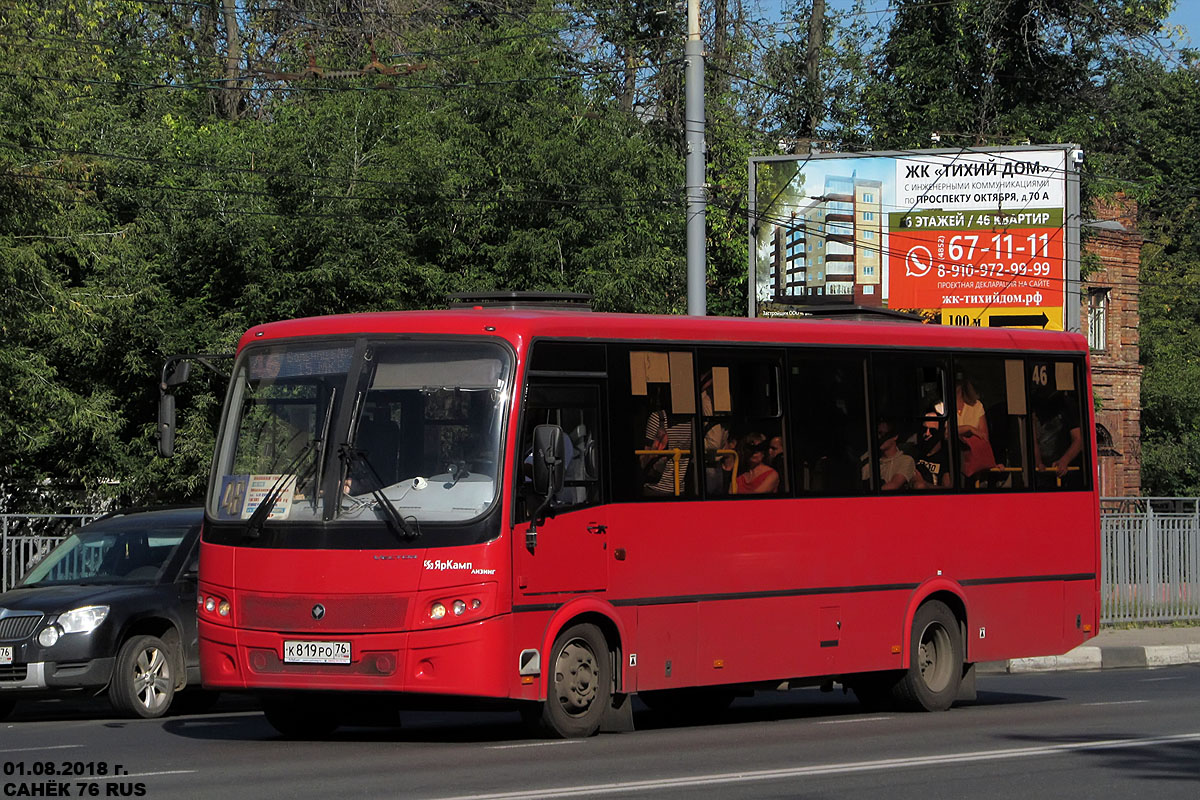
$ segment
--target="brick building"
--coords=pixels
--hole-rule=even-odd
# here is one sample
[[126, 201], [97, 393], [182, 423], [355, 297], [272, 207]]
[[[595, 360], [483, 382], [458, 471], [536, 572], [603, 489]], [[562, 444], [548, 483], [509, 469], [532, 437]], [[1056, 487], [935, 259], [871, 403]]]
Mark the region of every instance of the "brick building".
[[1139, 265], [1143, 239], [1136, 227], [1137, 206], [1134, 200], [1119, 195], [1095, 202], [1094, 221], [1084, 224], [1090, 233], [1085, 245], [1087, 252], [1099, 257], [1099, 268], [1084, 281], [1086, 331], [1091, 348], [1094, 393], [1100, 406], [1096, 414], [1100, 488], [1102, 496], [1132, 496], [1140, 493], [1140, 420], [1142, 367], [1139, 362]]

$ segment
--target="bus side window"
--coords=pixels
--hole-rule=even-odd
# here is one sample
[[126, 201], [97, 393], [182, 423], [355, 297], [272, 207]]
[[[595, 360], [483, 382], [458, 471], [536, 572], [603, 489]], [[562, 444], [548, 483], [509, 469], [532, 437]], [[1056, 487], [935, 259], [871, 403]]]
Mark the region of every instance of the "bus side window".
[[956, 357], [954, 364], [955, 384], [955, 412], [958, 435], [954, 445], [961, 487], [968, 490], [1022, 490], [1028, 486], [1027, 444], [1029, 423], [1026, 405], [1026, 392], [1023, 360], [983, 356], [979, 357]]
[[543, 424], [557, 425], [563, 430], [566, 460], [563, 487], [552, 500], [552, 507], [557, 511], [586, 507], [601, 502], [601, 439], [598, 389], [591, 386], [548, 386], [530, 385], [520, 444], [521, 457], [519, 487], [522, 501], [517, 504], [517, 522], [526, 521], [529, 517], [528, 504], [525, 500], [531, 489], [533, 434], [535, 426]]
[[865, 489], [860, 477], [861, 460], [869, 448], [865, 358], [860, 355], [838, 355], [795, 351], [789, 356], [790, 404], [790, 456], [795, 474], [793, 480], [796, 490], [802, 495], [860, 495]]
[[[944, 432], [949, 430], [950, 405], [946, 399], [946, 361], [934, 355], [896, 355], [879, 353], [872, 357], [872, 390], [875, 432], [873, 448], [869, 462], [863, 466], [862, 479], [871, 481], [873, 487], [886, 492], [943, 489], [952, 486], [950, 448], [944, 438]], [[930, 435], [942, 432], [943, 436]]]
[[1030, 359], [1027, 363], [1029, 375], [1035, 481], [1035, 487], [1042, 490], [1087, 489], [1091, 484], [1090, 437], [1084, 434], [1086, 418], [1081, 405], [1082, 394], [1076, 362], [1064, 360]]
[[776, 497], [787, 493], [789, 488], [781, 383], [783, 359], [781, 350], [714, 349], [700, 351], [699, 386], [703, 443], [705, 489], [707, 497]]
[[611, 363], [627, 363], [628, 369], [610, 370], [612, 414], [614, 421], [613, 446], [619, 468], [613, 471], [615, 499], [621, 500], [695, 498], [697, 494], [697, 470], [693, 468], [697, 413], [693, 352], [689, 349], [652, 350], [615, 348]]

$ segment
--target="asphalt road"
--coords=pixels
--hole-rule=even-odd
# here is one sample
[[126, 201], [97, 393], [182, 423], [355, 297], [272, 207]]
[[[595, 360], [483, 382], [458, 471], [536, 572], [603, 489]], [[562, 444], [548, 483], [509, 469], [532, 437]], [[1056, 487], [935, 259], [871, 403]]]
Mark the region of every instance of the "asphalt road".
[[828, 798], [832, 797], [943, 798], [1194, 798], [1200, 795], [1200, 666], [979, 677], [979, 701], [941, 714], [864, 713], [851, 697], [808, 689], [738, 700], [727, 713], [700, 724], [675, 724], [639, 710], [637, 731], [574, 741], [532, 739], [513, 713], [408, 713], [399, 728], [343, 728], [323, 742], [285, 742], [243, 699], [224, 699], [214, 712], [149, 721], [114, 720], [103, 703], [40, 703], [22, 707], [0, 727], [0, 796], [39, 796], [65, 790], [68, 796], [139, 796], [149, 798], [414, 798], [605, 797]]

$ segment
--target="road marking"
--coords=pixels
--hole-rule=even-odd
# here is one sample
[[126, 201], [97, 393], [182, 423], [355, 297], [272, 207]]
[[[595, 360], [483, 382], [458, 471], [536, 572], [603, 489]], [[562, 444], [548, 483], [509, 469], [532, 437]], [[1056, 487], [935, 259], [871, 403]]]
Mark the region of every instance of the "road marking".
[[1142, 704], [1147, 703], [1148, 700], [1137, 700], [1116, 701], [1094, 702], [1081, 704], [1084, 706], [1112, 706], [1119, 705]]
[[1155, 682], [1168, 681], [1181, 680], [1185, 679], [1181, 676], [1175, 676], [1171, 677], [1164, 677], [1145, 679], [1141, 679], [1141, 682]]
[[9, 749], [0, 749], [0, 753], [37, 752], [51, 750], [73, 749], [85, 747], [81, 744], [65, 745], [21, 748]]
[[1131, 739], [1111, 739], [1052, 745], [857, 762], [850, 762], [771, 770], [743, 771], [664, 779], [593, 784], [541, 789], [524, 789], [519, 791], [443, 797], [439, 800], [514, 800], [518, 798], [561, 798], [583, 795], [619, 794], [787, 779], [810, 776], [849, 774], [904, 768], [1018, 759], [1054, 755], [1075, 752], [1113, 750], [1200, 741], [1200, 732], [1174, 735]]
[[75, 779], [79, 783], [89, 782], [110, 781], [116, 779], [124, 780], [135, 778], [157, 777], [172, 775], [195, 774], [199, 770], [172, 770], [165, 771], [138, 773], [122, 773], [119, 775], [109, 775]]
[[515, 749], [534, 747], [540, 747], [582, 743], [582, 740], [561, 740], [563, 741], [538, 742], [512, 745], [490, 746], [484, 749], [494, 749], [498, 750]]
[[846, 724], [873, 721], [888, 720], [893, 718], [889, 716], [878, 716], [874, 717], [832, 720], [817, 722], [816, 724], [821, 725]]

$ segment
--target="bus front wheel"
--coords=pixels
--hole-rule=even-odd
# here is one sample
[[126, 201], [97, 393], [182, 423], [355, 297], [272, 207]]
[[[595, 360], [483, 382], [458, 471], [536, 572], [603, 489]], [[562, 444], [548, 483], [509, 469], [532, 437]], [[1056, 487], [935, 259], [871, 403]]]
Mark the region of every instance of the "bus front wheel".
[[598, 730], [602, 718], [611, 701], [612, 674], [608, 648], [604, 635], [595, 626], [588, 624], [577, 624], [566, 629], [556, 638], [549, 661], [552, 670], [548, 685], [546, 702], [542, 705], [541, 726], [548, 734], [561, 738], [580, 738], [590, 736]]
[[956, 699], [962, 675], [964, 658], [963, 645], [957, 618], [944, 603], [933, 600], [922, 605], [915, 613], [912, 632], [910, 667], [893, 689], [893, 696], [900, 706], [913, 710], [942, 711], [948, 709]]

